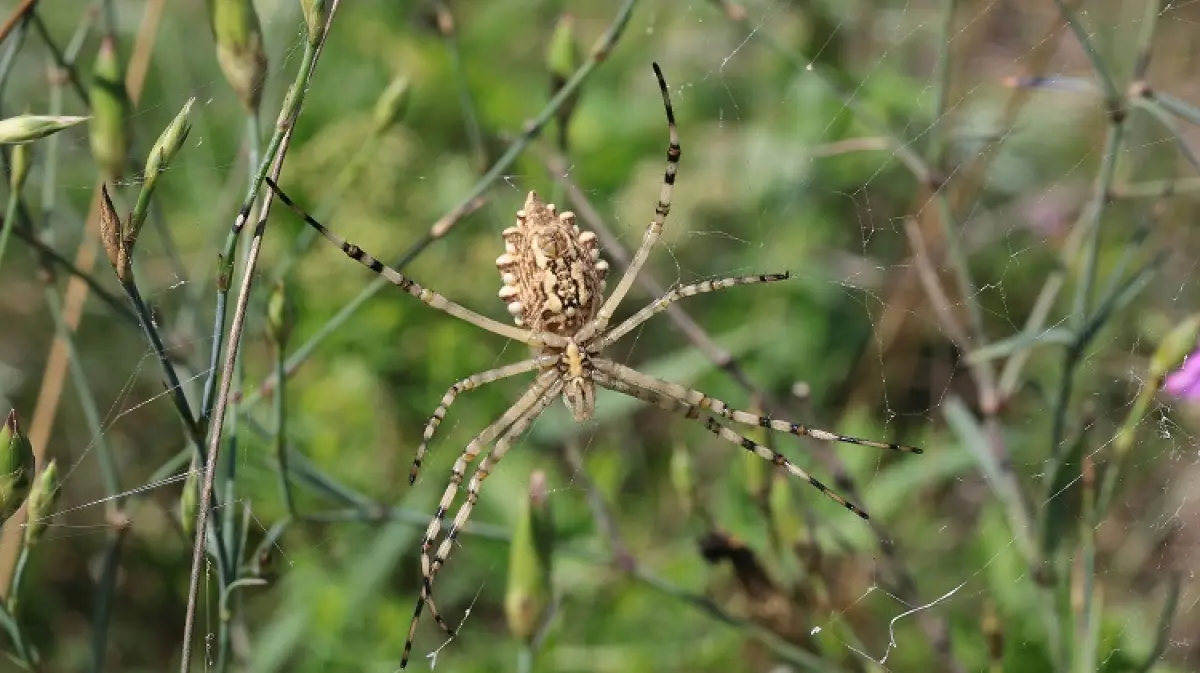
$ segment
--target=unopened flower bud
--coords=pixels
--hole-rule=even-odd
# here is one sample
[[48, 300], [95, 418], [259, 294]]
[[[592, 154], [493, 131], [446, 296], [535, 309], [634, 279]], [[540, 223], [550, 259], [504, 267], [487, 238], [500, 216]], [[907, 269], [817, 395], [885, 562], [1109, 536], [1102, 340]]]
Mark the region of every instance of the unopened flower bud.
[[93, 80], [89, 90], [89, 95], [92, 114], [90, 136], [92, 154], [108, 181], [117, 181], [124, 175], [124, 163], [130, 142], [129, 123], [131, 106], [124, 81], [124, 74], [118, 57], [115, 40], [110, 36], [102, 39], [93, 70]]
[[275, 285], [268, 299], [267, 308], [267, 319], [268, 333], [271, 339], [278, 347], [286, 343], [295, 321], [294, 312], [294, 307], [284, 281], [280, 280]]
[[145, 169], [147, 179], [167, 169], [172, 160], [181, 148], [191, 129], [191, 125], [188, 118], [192, 107], [195, 101], [194, 97], [188, 100], [181, 110], [155, 142], [149, 153]]
[[306, 22], [309, 43], [315, 43], [323, 33], [326, 24], [329, 16], [329, 0], [300, 0], [303, 15]]
[[1151, 359], [1149, 367], [1151, 376], [1157, 380], [1180, 365], [1188, 355], [1197, 350], [1197, 340], [1200, 336], [1200, 314], [1194, 314], [1181, 322], [1169, 331], [1160, 342]]
[[60, 491], [60, 481], [56, 461], [51, 460], [37, 477], [33, 485], [28, 499], [27, 518], [27, 525], [25, 531], [25, 546], [31, 546], [36, 543], [47, 526], [47, 521], [53, 514]]
[[0, 144], [10, 144], [21, 145], [43, 138], [90, 119], [90, 117], [78, 116], [52, 116], [24, 114], [0, 120]]
[[669, 466], [670, 479], [673, 487], [681, 503], [682, 509], [685, 513], [691, 513], [694, 503], [694, 489], [693, 468], [689, 453], [684, 443], [677, 442], [672, 453]]
[[373, 119], [375, 132], [380, 135], [397, 122], [401, 120], [407, 111], [408, 105], [411, 97], [410, 92], [409, 80], [403, 76], [398, 76], [389, 83], [376, 102]]
[[180, 499], [179, 515], [181, 527], [188, 538], [194, 537], [200, 485], [199, 477], [202, 472], [194, 462], [185, 480]]
[[0, 430], [0, 524], [8, 520], [22, 505], [29, 494], [35, 468], [35, 459], [30, 442], [21, 432], [15, 410], [11, 410]]
[[217, 49], [218, 62], [226, 79], [247, 110], [254, 112], [258, 110], [268, 65], [259, 19], [251, 0], [209, 0], [210, 18]]
[[531, 474], [529, 496], [523, 501], [510, 546], [508, 581], [504, 604], [509, 629], [513, 636], [527, 643], [532, 641], [552, 605], [552, 572], [553, 522], [548, 500], [548, 490], [545, 473], [539, 470]]

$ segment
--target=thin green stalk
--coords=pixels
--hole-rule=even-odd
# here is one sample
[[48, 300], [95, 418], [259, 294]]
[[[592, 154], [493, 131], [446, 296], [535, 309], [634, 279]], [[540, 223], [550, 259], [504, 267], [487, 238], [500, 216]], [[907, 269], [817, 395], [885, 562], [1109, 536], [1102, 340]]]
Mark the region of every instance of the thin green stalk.
[[30, 546], [22, 542], [18, 557], [15, 564], [8, 591], [5, 595], [7, 596], [6, 606], [13, 612], [15, 618], [17, 611], [20, 598], [19, 591], [22, 585], [25, 571], [30, 555]]
[[[88, 92], [74, 64], [78, 49], [74, 38], [82, 33], [86, 34], [94, 18], [94, 13], [86, 9], [75, 34], [66, 49], [59, 50], [41, 16], [35, 12], [31, 12], [34, 25], [47, 47], [56, 66], [64, 72], [77, 96], [85, 107], [89, 105], [90, 99]], [[75, 47], [73, 54], [71, 48]]]
[[277, 344], [275, 348], [274, 369], [276, 378], [280, 383], [275, 389], [273, 397], [274, 425], [274, 444], [276, 459], [278, 463], [278, 475], [280, 492], [288, 514], [293, 518], [297, 517], [297, 513], [291, 485], [286, 438], [286, 409], [285, 392], [287, 388], [286, 381], [284, 374], [286, 354], [283, 344]]
[[90, 672], [101, 673], [104, 668], [109, 643], [107, 638], [122, 547], [128, 529], [128, 525], [115, 525], [117, 522], [110, 522], [110, 529], [107, 534], [92, 618], [93, 624], [91, 643], [91, 663]]
[[[939, 29], [938, 42], [942, 49], [938, 56], [934, 84], [931, 121], [934, 129], [940, 128], [942, 120], [946, 113], [946, 102], [950, 86], [950, 68], [954, 23], [956, 16], [955, 10], [958, 0], [942, 0], [942, 22]], [[928, 159], [930, 166], [940, 173], [945, 173], [943, 164], [947, 133], [933, 132], [930, 139], [930, 147]]]
[[1075, 325], [1082, 325], [1086, 319], [1093, 297], [1099, 259], [1100, 241], [1100, 224], [1108, 199], [1109, 190], [1114, 181], [1118, 155], [1122, 150], [1125, 132], [1125, 111], [1120, 111], [1111, 118], [1107, 133], [1102, 156], [1100, 170], [1088, 208], [1088, 216], [1084, 232], [1085, 244], [1083, 275], [1082, 281], [1077, 286], [1073, 305], [1072, 318]]
[[[228, 295], [234, 270], [236, 252], [239, 239], [262, 189], [262, 183], [283, 147], [284, 137], [290, 133], [295, 118], [307, 91], [293, 84], [271, 138], [250, 181], [247, 195], [227, 236], [223, 249], [218, 258], [216, 310], [214, 316], [208, 373], [205, 383], [201, 407], [201, 421], [206, 427], [213, 412], [214, 397], [216, 393], [219, 358], [224, 342]], [[317, 49], [308, 41], [295, 82], [307, 82], [311, 77]], [[256, 131], [252, 136], [258, 136], [256, 123]]]
[[[519, 156], [552, 118], [555, 113], [585, 81], [596, 67], [606, 59], [617, 43], [629, 20], [637, 0], [625, 0], [589, 57], [534, 119], [526, 125], [523, 131], [509, 146], [507, 150], [475, 184], [466, 196], [405, 252], [392, 266], [401, 271], [431, 244], [445, 235], [462, 214], [471, 210], [496, 181], [502, 178]], [[390, 283], [379, 275], [309, 339], [292, 353], [287, 362], [286, 374], [290, 375], [307, 360], [320, 344], [347, 321], [364, 303]], [[277, 384], [274, 379], [267, 379], [246, 402], [247, 407], [256, 404], [265, 392]]]
[[1080, 551], [1080, 581], [1082, 585], [1082, 606], [1077, 617], [1074, 660], [1077, 673], [1092, 673], [1097, 670], [1096, 661], [1098, 644], [1097, 640], [1099, 616], [1099, 598], [1097, 594], [1100, 590], [1095, 581], [1096, 544], [1095, 535], [1097, 525], [1095, 475], [1094, 465], [1091, 456], [1085, 456], [1082, 474], [1082, 505], [1079, 523], [1081, 536]]
[[10, 237], [16, 223], [19, 198], [19, 192], [15, 191], [11, 191], [7, 198], [3, 225], [0, 229], [0, 266], [2, 266], [5, 251]]
[[1182, 580], [1182, 573], [1175, 571], [1169, 573], [1167, 594], [1156, 630], [1157, 636], [1154, 647], [1138, 669], [1138, 673], [1149, 673], [1154, 666], [1162, 657], [1171, 641], [1170, 635], [1181, 592]]
[[[1116, 87], [1115, 82], [1096, 49], [1093, 41], [1081, 23], [1074, 10], [1062, 0], [1054, 0], [1054, 3], [1085, 52], [1100, 81], [1101, 87], [1107, 103], [1111, 106], [1119, 106], [1122, 97]], [[1155, 0], [1147, 0], [1148, 5]]]
[[197, 423], [175, 369], [169, 358], [163, 341], [156, 327], [152, 316], [139, 291], [135, 282], [131, 281], [122, 285], [130, 300], [143, 331], [161, 365], [167, 388], [170, 392], [177, 412], [196, 446], [197, 453], [202, 459], [204, 455], [204, 445]]
[[[231, 399], [231, 392], [254, 276], [272, 200], [269, 192], [264, 199], [249, 249], [220, 374], [220, 388], [213, 403], [207, 456], [204, 465], [204, 478], [197, 510], [196, 537], [193, 553], [182, 646], [181, 673], [188, 673], [208, 522], [226, 413]], [[269, 171], [274, 179], [279, 176], [295, 123], [301, 112], [311, 79], [341, 0], [329, 0], [327, 19], [319, 34], [309, 36], [297, 75], [285, 98], [268, 153], [271, 158], [269, 166], [265, 158], [252, 193], [257, 191], [262, 178]], [[232, 249], [249, 216], [249, 208], [258, 198], [255, 192], [242, 209], [230, 234], [229, 255], [224, 256], [222, 274], [232, 273]], [[312, 10], [324, 9], [324, 1], [319, 0]], [[224, 317], [223, 313], [215, 321], [223, 328]], [[209, 376], [218, 375], [215, 366]]]
[[456, 86], [469, 148], [478, 170], [483, 170], [487, 161], [487, 152], [483, 140], [483, 135], [469, 86], [465, 65], [458, 42], [454, 19], [449, 6], [443, 2], [438, 2], [439, 25], [450, 56], [451, 68]]
[[533, 673], [533, 668], [534, 654], [531, 645], [527, 643], [522, 643], [519, 647], [517, 656], [516, 673]]
[[0, 602], [0, 624], [9, 635], [22, 665], [27, 671], [38, 671], [39, 669], [34, 658], [32, 646], [28, 641], [16, 617], [3, 602]]
[[33, 12], [27, 12], [21, 19], [8, 38], [9, 47], [0, 61], [0, 100], [3, 100], [3, 96], [17, 56], [28, 34], [28, 30], [32, 20]]

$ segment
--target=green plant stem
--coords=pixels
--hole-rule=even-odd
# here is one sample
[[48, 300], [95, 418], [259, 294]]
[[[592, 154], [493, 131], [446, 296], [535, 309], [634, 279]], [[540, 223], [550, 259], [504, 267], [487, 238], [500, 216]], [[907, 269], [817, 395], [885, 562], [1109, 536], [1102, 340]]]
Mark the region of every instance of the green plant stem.
[[286, 354], [284, 344], [276, 344], [274, 351], [274, 363], [276, 380], [280, 382], [275, 388], [273, 396], [274, 424], [274, 446], [278, 469], [279, 489], [288, 514], [295, 519], [297, 513], [291, 485], [286, 438], [286, 407], [285, 392], [287, 388], [284, 372]]
[[527, 643], [522, 643], [519, 647], [517, 657], [516, 669], [517, 673], [532, 673], [534, 669], [533, 663], [534, 659], [533, 647]]
[[93, 611], [93, 627], [91, 643], [91, 663], [90, 672], [101, 673], [104, 669], [108, 646], [108, 628], [111, 618], [112, 606], [123, 544], [128, 528], [127, 524], [112, 526], [107, 534]]
[[0, 99], [1, 101], [16, 60], [16, 56], [22, 47], [27, 36], [29, 27], [32, 21], [33, 12], [27, 12], [22, 17], [8, 38], [9, 47], [0, 61]]
[[[484, 195], [496, 181], [500, 179], [552, 118], [556, 112], [587, 79], [597, 66], [607, 59], [626, 27], [638, 0], [625, 0], [608, 28], [598, 41], [590, 56], [533, 120], [527, 123], [522, 133], [511, 143], [506, 151], [478, 181], [461, 201], [441, 218], [391, 266], [397, 270], [402, 270], [434, 242], [446, 235], [463, 214], [474, 210]], [[346, 322], [362, 305], [390, 283], [379, 275], [316, 332], [310, 339], [295, 350], [287, 361], [286, 374], [290, 376], [307, 360], [319, 345]], [[255, 404], [277, 383], [273, 378], [262, 383], [254, 394], [246, 402], [247, 406]]]
[[1182, 583], [1182, 574], [1178, 571], [1170, 571], [1167, 586], [1167, 595], [1164, 602], [1157, 627], [1157, 637], [1153, 648], [1141, 665], [1136, 670], [1140, 673], [1150, 673], [1155, 664], [1161, 659], [1171, 641], [1170, 634], [1180, 596]]
[[16, 223], [19, 198], [19, 192], [11, 190], [6, 201], [4, 220], [0, 233], [0, 267], [2, 267], [2, 263], [9, 239]]
[[[269, 191], [264, 197], [247, 258], [221, 369], [220, 387], [212, 409], [208, 449], [204, 466], [204, 476], [197, 513], [196, 538], [193, 553], [182, 647], [181, 673], [188, 673], [193, 633], [209, 513], [214, 496], [214, 485], [226, 412], [231, 400], [231, 390], [255, 271], [272, 202], [272, 195]], [[308, 39], [297, 75], [285, 98], [268, 153], [271, 158], [270, 165], [260, 168], [260, 172], [269, 171], [275, 180], [279, 176], [295, 123], [299, 116], [316, 66], [340, 4], [340, 0], [329, 0], [328, 19], [319, 36]], [[244, 205], [231, 232], [232, 247], [249, 214], [249, 205]], [[223, 258], [225, 268], [219, 273], [228, 275], [232, 270], [231, 255]], [[246, 204], [253, 204], [258, 194], [252, 194]], [[223, 314], [214, 321], [223, 324]], [[262, 178], [255, 180], [255, 192]], [[217, 375], [214, 367], [209, 376]]]
[[4, 603], [0, 603], [0, 623], [9, 636], [24, 668], [29, 671], [39, 671], [38, 667], [34, 658], [32, 645], [28, 642], [16, 616]]
[[[1056, 6], [1083, 49], [1098, 77], [1106, 100], [1111, 105], [1120, 105], [1121, 95], [1117, 89], [1113, 79], [1095, 47], [1094, 43], [1090, 37], [1073, 9], [1062, 0], [1053, 0]], [[1152, 3], [1156, 0], [1147, 0], [1147, 5]]]

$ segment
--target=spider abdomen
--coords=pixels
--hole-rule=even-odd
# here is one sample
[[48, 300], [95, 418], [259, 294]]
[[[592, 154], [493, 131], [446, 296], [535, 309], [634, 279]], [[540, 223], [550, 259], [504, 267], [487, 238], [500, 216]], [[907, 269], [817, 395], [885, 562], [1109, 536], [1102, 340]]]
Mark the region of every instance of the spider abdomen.
[[496, 261], [503, 283], [498, 296], [505, 301], [516, 324], [536, 332], [546, 332], [570, 337], [596, 315], [602, 303], [608, 264], [600, 258], [595, 233], [579, 230], [572, 212], [557, 213], [553, 204], [546, 204], [531, 190], [521, 211], [517, 211], [517, 225], [504, 230], [505, 252]]

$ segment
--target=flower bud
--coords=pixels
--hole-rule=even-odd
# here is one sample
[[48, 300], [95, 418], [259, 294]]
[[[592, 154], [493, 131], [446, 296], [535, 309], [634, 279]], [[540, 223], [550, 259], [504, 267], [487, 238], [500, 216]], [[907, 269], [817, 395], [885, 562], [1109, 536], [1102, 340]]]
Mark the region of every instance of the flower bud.
[[281, 279], [275, 285], [268, 299], [267, 308], [267, 321], [268, 333], [272, 341], [278, 346], [285, 344], [295, 323], [294, 306], [290, 295], [286, 290], [285, 282]]
[[188, 119], [191, 109], [195, 101], [194, 97], [189, 99], [181, 110], [159, 137], [150, 151], [145, 168], [145, 175], [147, 179], [162, 172], [168, 168], [171, 161], [181, 148], [191, 129], [191, 125]]
[[194, 537], [200, 485], [199, 479], [201, 471], [194, 460], [186, 477], [180, 499], [180, 505], [179, 509], [180, 523], [185, 534], [189, 539]]
[[31, 546], [37, 542], [47, 525], [47, 520], [52, 516], [60, 491], [60, 481], [56, 461], [51, 460], [45, 467], [34, 482], [29, 496], [27, 512], [27, 525], [25, 531], [25, 546]]
[[329, 0], [300, 0], [303, 15], [306, 21], [309, 44], [315, 44], [323, 32], [329, 16]]
[[20, 145], [43, 138], [90, 119], [90, 117], [78, 116], [52, 116], [24, 114], [0, 120], [0, 144], [11, 144]]
[[1169, 331], [1160, 342], [1151, 359], [1149, 367], [1151, 377], [1157, 380], [1163, 377], [1182, 363], [1192, 352], [1197, 350], [1197, 340], [1200, 336], [1200, 314], [1194, 314], [1181, 322]]
[[398, 76], [390, 82], [377, 101], [374, 110], [374, 129], [376, 134], [382, 134], [398, 121], [402, 119], [406, 112], [411, 97], [410, 92], [409, 80], [403, 76]]
[[248, 111], [257, 112], [261, 99], [262, 89], [266, 78], [268, 62], [264, 48], [260, 23], [251, 0], [209, 0], [210, 19], [217, 50], [218, 61], [225, 78]]
[[776, 537], [782, 549], [788, 550], [793, 549], [800, 540], [802, 525], [793, 502], [793, 480], [787, 472], [781, 469], [776, 469], [772, 475], [767, 502], [770, 519]]
[[681, 503], [681, 507], [685, 514], [690, 514], [694, 504], [694, 491], [693, 468], [689, 453], [686, 446], [683, 442], [676, 442], [670, 461], [669, 468], [670, 479], [673, 487]]
[[130, 101], [124, 84], [124, 75], [118, 56], [114, 38], [108, 36], [102, 39], [93, 70], [93, 81], [89, 90], [89, 95], [92, 114], [90, 136], [92, 154], [108, 181], [117, 181], [124, 175], [124, 161], [131, 141], [128, 127], [130, 116]]
[[539, 470], [530, 475], [529, 497], [524, 500], [510, 545], [508, 584], [504, 604], [509, 629], [513, 636], [527, 643], [532, 641], [552, 605], [552, 571], [553, 521], [548, 501], [548, 490], [545, 473]]
[[35, 468], [35, 458], [30, 443], [20, 430], [15, 410], [11, 410], [0, 430], [0, 523], [6, 521], [21, 507], [29, 493]]

